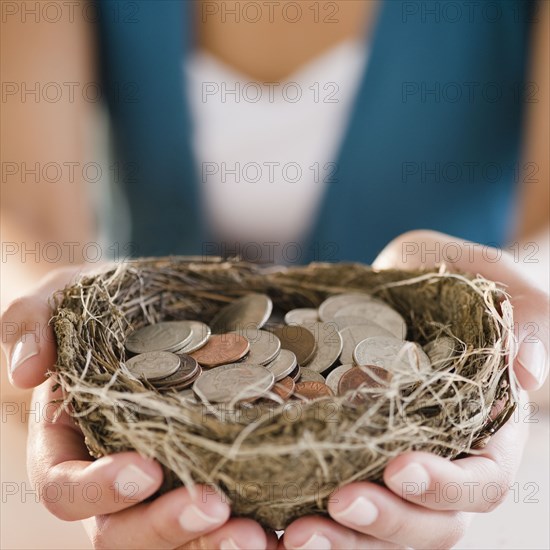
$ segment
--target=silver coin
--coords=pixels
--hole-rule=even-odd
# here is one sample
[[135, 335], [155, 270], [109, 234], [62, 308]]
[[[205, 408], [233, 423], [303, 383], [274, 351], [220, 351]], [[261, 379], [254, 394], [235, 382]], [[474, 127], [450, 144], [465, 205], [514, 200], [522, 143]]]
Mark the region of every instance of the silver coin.
[[365, 293], [356, 292], [354, 293], [337, 294], [326, 299], [319, 307], [318, 313], [320, 320], [325, 322], [333, 320], [337, 312], [347, 305], [365, 302], [371, 302], [377, 300], [370, 295]]
[[346, 364], [353, 363], [353, 353], [356, 347], [359, 343], [367, 338], [377, 336], [382, 336], [393, 337], [392, 333], [386, 329], [372, 322], [366, 322], [361, 325], [354, 325], [347, 327], [340, 331], [343, 341], [343, 345], [340, 360], [342, 364]]
[[178, 392], [179, 396], [185, 401], [192, 403], [198, 403], [198, 402], [192, 389], [191, 388], [187, 388]]
[[205, 345], [210, 337], [211, 333], [210, 327], [204, 323], [198, 321], [190, 320], [188, 321], [181, 321], [181, 323], [187, 323], [192, 331], [191, 340], [181, 349], [177, 352], [180, 353], [189, 354], [199, 349]]
[[423, 348], [434, 367], [441, 368], [450, 361], [455, 353], [456, 347], [456, 343], [453, 338], [446, 336], [442, 336], [427, 344]]
[[240, 363], [264, 365], [275, 359], [281, 348], [281, 340], [274, 334], [263, 330], [252, 328], [240, 329], [235, 332], [244, 337], [249, 341], [250, 345], [249, 351]]
[[426, 373], [431, 371], [431, 364], [428, 357], [419, 345], [413, 342], [407, 342], [397, 338], [391, 337], [378, 336], [365, 339], [357, 345], [352, 356], [357, 365], [372, 365], [380, 367], [392, 373], [399, 373], [406, 379], [410, 378], [415, 379], [419, 373]]
[[185, 346], [191, 339], [192, 333], [191, 329], [185, 322], [175, 321], [170, 321], [149, 325], [134, 331], [126, 338], [125, 345], [126, 349], [133, 353], [143, 353], [155, 351], [162, 351], [173, 352], [178, 350]]
[[297, 362], [296, 355], [290, 351], [285, 349], [281, 349], [276, 358], [265, 366], [268, 370], [274, 374], [276, 382], [287, 376], [297, 367]]
[[337, 325], [333, 322], [316, 322], [314, 323], [305, 323], [302, 325], [312, 332], [315, 338], [316, 344], [316, 349], [312, 359], [308, 362], [307, 367], [312, 370], [321, 373], [325, 371], [333, 365], [339, 357], [342, 351], [343, 343], [342, 337], [339, 332]]
[[153, 351], [140, 354], [130, 358], [126, 362], [126, 368], [136, 377], [144, 377], [151, 381], [166, 378], [178, 371], [180, 364], [180, 358], [173, 353], [161, 351]]
[[271, 389], [275, 381], [273, 373], [264, 366], [233, 363], [214, 368], [202, 374], [193, 385], [193, 391], [202, 401], [216, 403], [236, 402], [258, 398]]
[[180, 364], [177, 371], [169, 376], [156, 381], [154, 385], [159, 389], [177, 388], [184, 385], [190, 384], [199, 373], [200, 367], [197, 361], [191, 356], [184, 354], [179, 354]]
[[405, 339], [407, 330], [405, 321], [401, 315], [388, 305], [380, 301], [374, 301], [370, 302], [363, 302], [346, 306], [334, 315], [336, 320], [340, 317], [356, 316], [363, 317], [389, 330], [396, 338]]
[[319, 320], [318, 315], [318, 310], [313, 308], [297, 308], [299, 309], [294, 309], [286, 313], [283, 321], [287, 324], [298, 324], [300, 325], [306, 323], [316, 322]]
[[300, 381], [308, 381], [326, 383], [325, 377], [321, 374], [313, 370], [308, 367], [303, 367], [301, 371]]
[[267, 321], [272, 311], [273, 307], [271, 299], [265, 294], [251, 293], [231, 303], [220, 310], [211, 322], [211, 328], [214, 333], [222, 333], [234, 331], [240, 328], [261, 328]]
[[338, 328], [339, 332], [345, 328], [352, 326], [362, 325], [371, 323], [373, 322], [363, 317], [353, 316], [340, 316], [330, 321], [330, 322], [335, 324]]
[[353, 364], [345, 364], [337, 367], [328, 374], [326, 378], [326, 385], [332, 390], [335, 395], [338, 395], [338, 387], [340, 380], [344, 373], [356, 366]]

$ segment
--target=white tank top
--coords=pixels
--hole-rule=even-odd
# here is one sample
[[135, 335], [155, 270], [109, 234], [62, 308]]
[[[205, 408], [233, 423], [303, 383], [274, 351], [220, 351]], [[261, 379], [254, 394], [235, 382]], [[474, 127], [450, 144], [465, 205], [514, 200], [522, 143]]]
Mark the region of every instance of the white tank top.
[[337, 184], [338, 167], [335, 161], [367, 59], [367, 49], [363, 40], [350, 40], [340, 44], [302, 68], [285, 81], [277, 84], [260, 84], [239, 73], [204, 51], [196, 51], [185, 61], [185, 77], [194, 127], [193, 145], [200, 178], [200, 196], [203, 213], [213, 233], [224, 242], [275, 242], [282, 246], [286, 243], [299, 242], [308, 232], [327, 186]]

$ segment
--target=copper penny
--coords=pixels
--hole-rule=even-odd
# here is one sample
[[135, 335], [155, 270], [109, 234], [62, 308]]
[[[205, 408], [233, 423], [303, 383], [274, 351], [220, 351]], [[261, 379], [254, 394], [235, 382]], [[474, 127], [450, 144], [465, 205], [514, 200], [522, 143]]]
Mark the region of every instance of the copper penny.
[[238, 361], [248, 353], [250, 345], [246, 338], [236, 333], [224, 333], [226, 334], [212, 335], [206, 344], [201, 348], [189, 355], [196, 359], [199, 364], [205, 367], [214, 367]]
[[296, 383], [295, 388], [295, 395], [300, 396], [309, 400], [324, 397], [330, 397], [334, 395], [331, 389], [325, 384], [321, 382], [306, 381]]
[[281, 399], [286, 400], [293, 394], [295, 390], [296, 384], [293, 379], [288, 376], [279, 381], [272, 387], [271, 391], [280, 397]]
[[[373, 365], [359, 366], [353, 367], [343, 374], [338, 385], [338, 394], [342, 395], [352, 390], [356, 390], [361, 387], [375, 388], [386, 387], [392, 377], [391, 373], [384, 369]], [[355, 404], [360, 404], [365, 402], [366, 398], [365, 394], [356, 394], [349, 400]]]
[[312, 332], [303, 326], [297, 325], [279, 325], [270, 329], [280, 339], [282, 348], [293, 352], [296, 356], [298, 365], [302, 366], [308, 363], [313, 357], [317, 348], [315, 338]]

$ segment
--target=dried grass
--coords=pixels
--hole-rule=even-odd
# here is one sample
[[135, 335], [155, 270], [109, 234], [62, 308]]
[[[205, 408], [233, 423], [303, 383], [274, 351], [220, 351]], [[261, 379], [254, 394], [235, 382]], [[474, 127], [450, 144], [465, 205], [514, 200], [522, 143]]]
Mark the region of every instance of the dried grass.
[[[58, 358], [55, 371], [66, 397], [65, 406], [80, 424], [93, 457], [133, 449], [162, 463], [166, 474], [162, 491], [184, 484], [191, 489], [196, 482], [208, 483], [227, 493], [235, 515], [252, 517], [270, 528], [281, 529], [301, 515], [325, 512], [329, 495], [336, 487], [360, 479], [382, 483], [383, 468], [390, 459], [407, 450], [422, 450], [453, 458], [465, 453], [475, 453], [510, 415], [515, 405], [515, 383], [511, 376], [513, 311], [505, 293], [496, 284], [481, 277], [439, 272], [374, 271], [362, 264], [312, 264], [305, 267], [265, 269], [239, 261], [193, 261], [176, 257], [131, 261], [84, 278], [58, 294], [53, 322], [58, 342]], [[366, 390], [367, 404], [360, 408], [349, 406], [342, 397], [305, 402], [293, 401], [270, 408], [258, 404], [245, 407], [196, 406], [174, 393], [161, 395], [132, 376], [125, 366], [124, 339], [129, 332], [148, 323], [174, 319], [197, 319], [207, 323], [218, 309], [230, 301], [248, 292], [266, 292], [283, 312], [296, 307], [316, 307], [330, 294], [354, 290], [367, 291], [383, 299], [403, 315], [409, 327], [408, 339], [424, 344], [443, 334], [456, 339], [458, 352], [451, 363], [419, 376], [413, 387], [395, 375], [389, 389]], [[499, 403], [497, 416], [490, 412], [495, 402]]]

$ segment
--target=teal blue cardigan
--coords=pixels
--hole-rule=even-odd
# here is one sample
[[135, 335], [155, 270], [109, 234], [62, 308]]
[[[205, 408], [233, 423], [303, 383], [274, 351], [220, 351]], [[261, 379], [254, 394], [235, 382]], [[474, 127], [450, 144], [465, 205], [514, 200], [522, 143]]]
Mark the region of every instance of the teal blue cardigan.
[[[499, 2], [386, 0], [381, 7], [367, 67], [364, 72], [352, 114], [336, 162], [337, 171], [327, 187], [322, 206], [308, 238], [300, 245], [299, 261], [371, 261], [387, 242], [407, 229], [430, 228], [485, 244], [504, 245], [513, 221], [514, 201], [519, 179], [522, 114], [526, 103], [536, 98], [536, 85], [525, 81], [530, 29], [537, 15], [536, 5], [528, 0], [504, 0]], [[212, 237], [200, 213], [198, 187], [200, 183], [191, 148], [192, 125], [183, 83], [182, 59], [193, 46], [192, 1], [140, 1], [113, 0], [98, 2], [102, 76], [113, 127], [117, 161], [133, 218], [132, 239], [136, 255], [199, 254], [212, 249]]]

